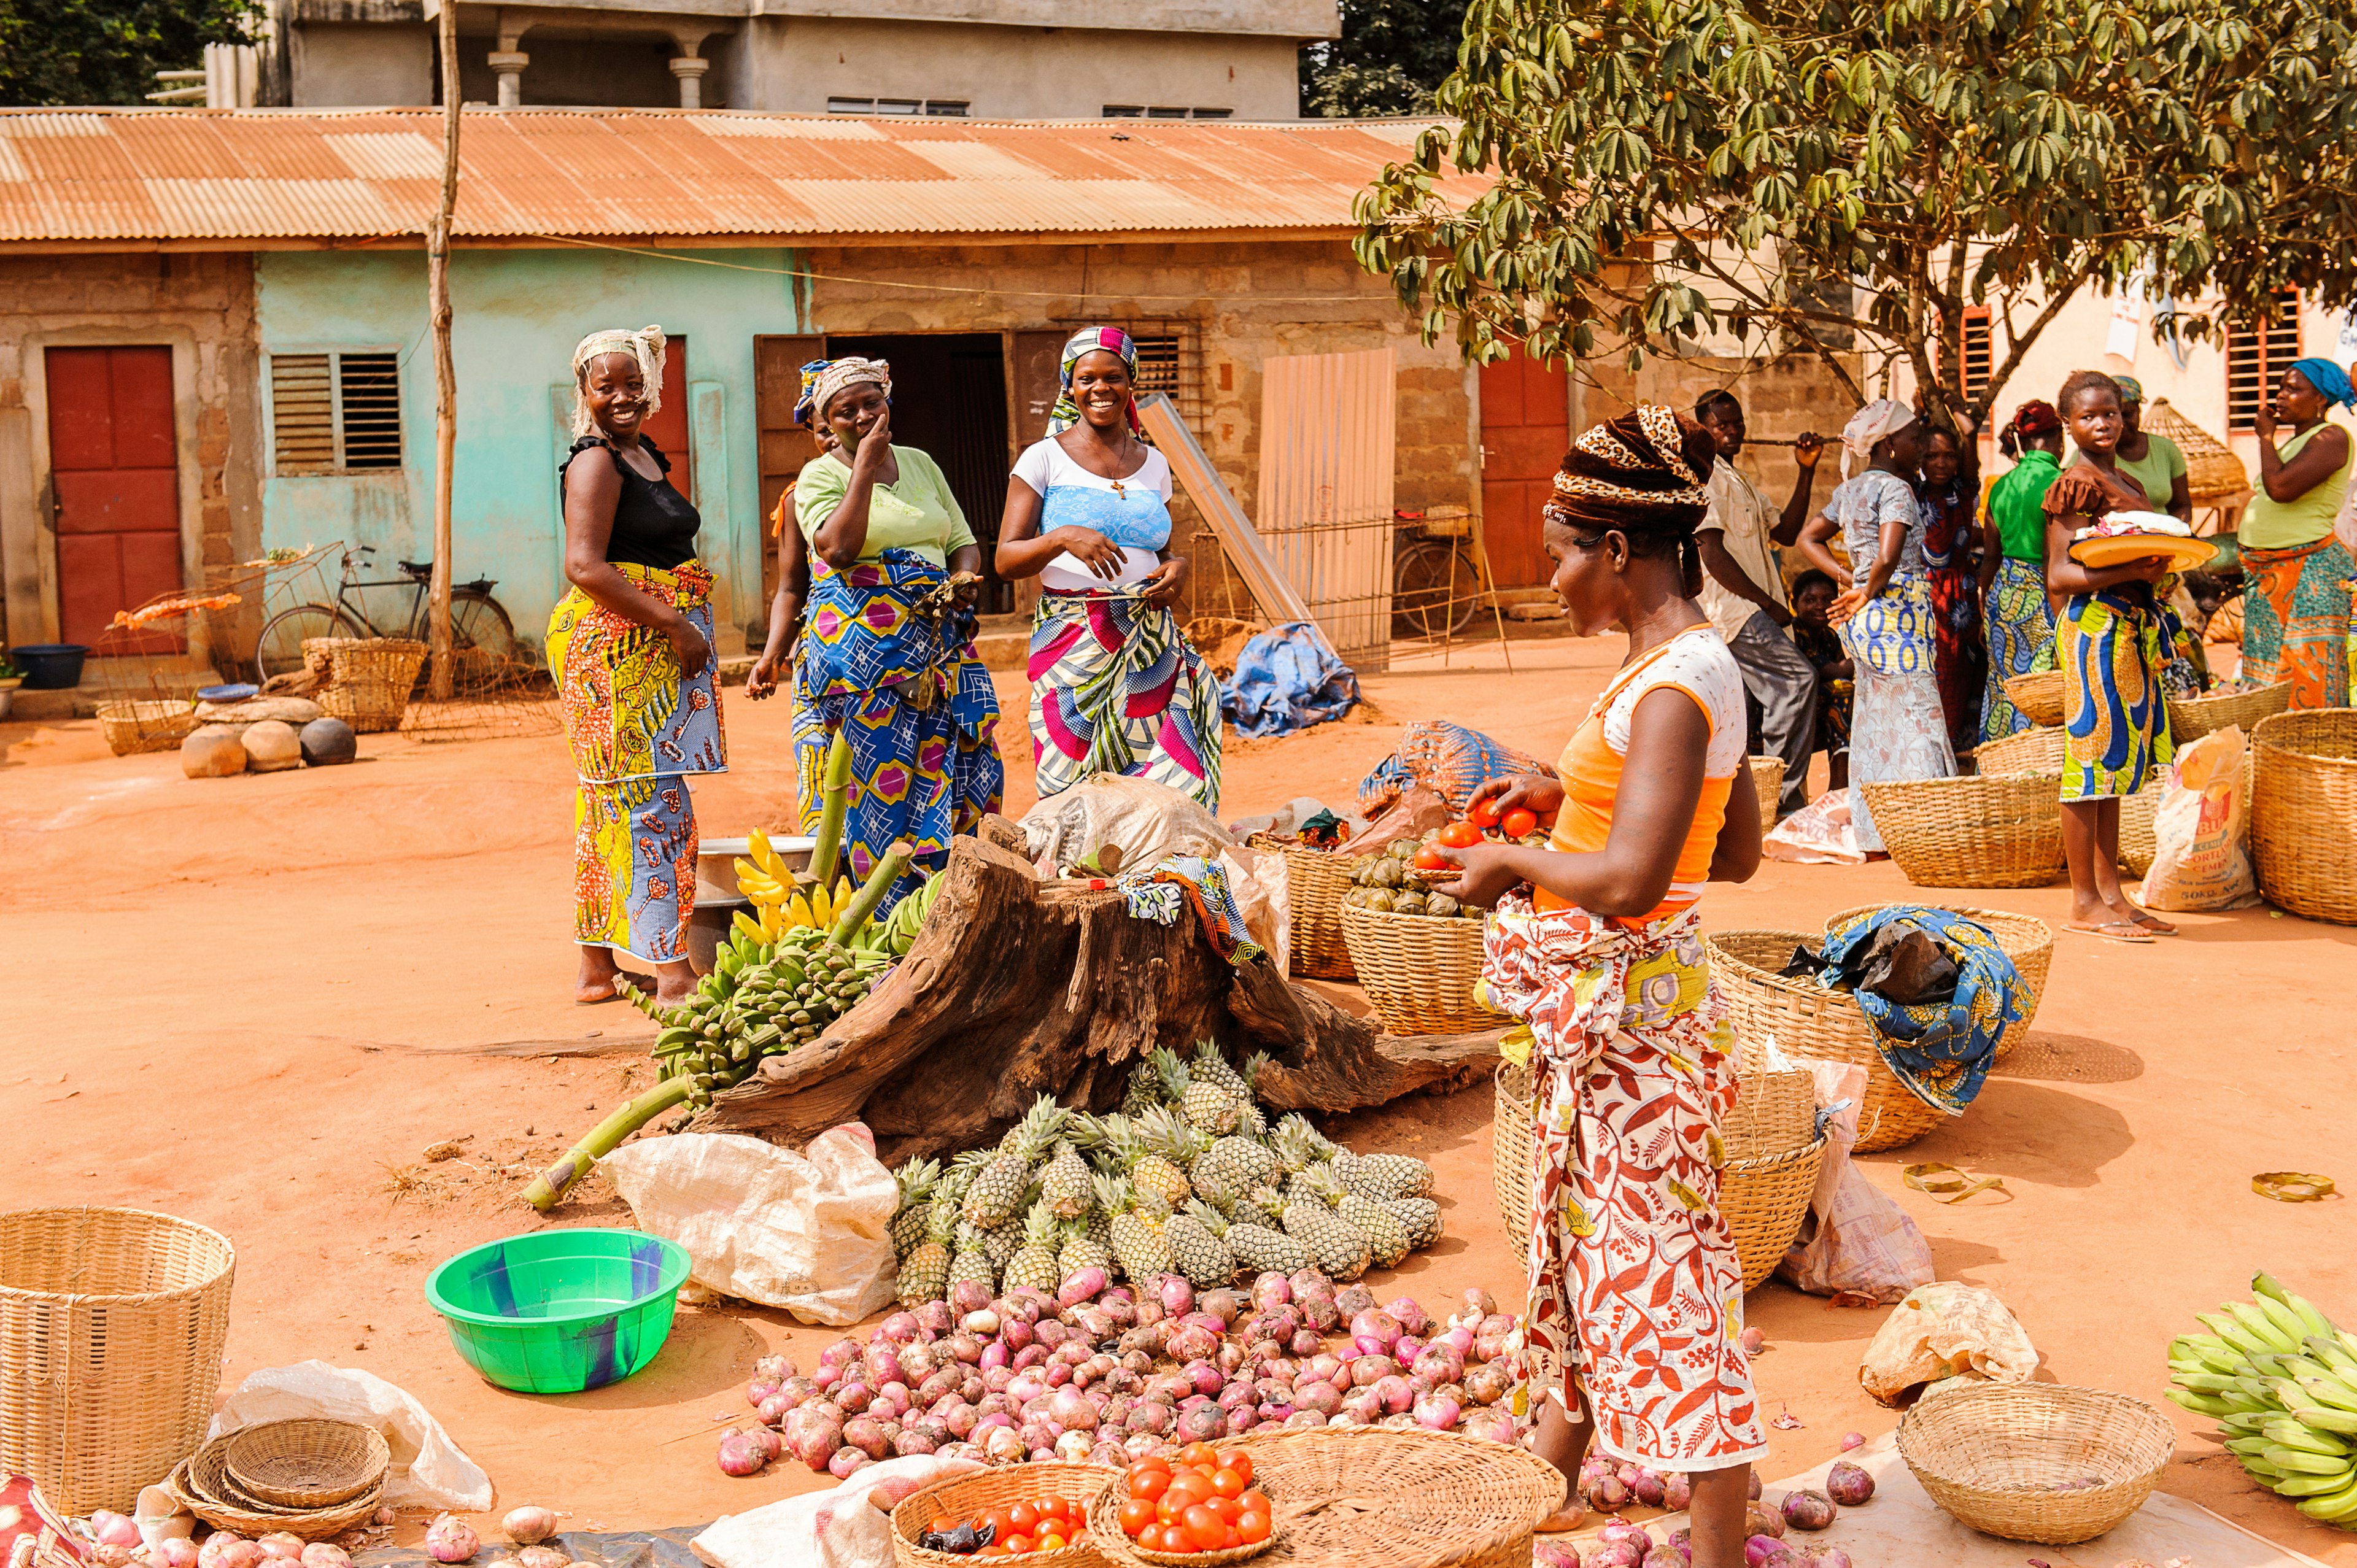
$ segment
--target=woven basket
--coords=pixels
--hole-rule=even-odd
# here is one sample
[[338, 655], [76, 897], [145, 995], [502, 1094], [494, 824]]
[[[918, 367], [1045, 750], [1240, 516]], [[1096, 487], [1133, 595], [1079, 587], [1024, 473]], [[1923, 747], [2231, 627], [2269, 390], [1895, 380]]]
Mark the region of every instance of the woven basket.
[[2007, 699], [2034, 725], [2040, 726], [2059, 726], [2064, 721], [2064, 697], [2063, 672], [2058, 670], [2010, 677], [2004, 681], [2003, 687]]
[[382, 1502], [383, 1477], [356, 1498], [317, 1509], [291, 1509], [268, 1507], [241, 1493], [227, 1479], [221, 1455], [228, 1438], [215, 1440], [176, 1466], [164, 1485], [188, 1510], [213, 1527], [255, 1537], [282, 1530], [309, 1541], [336, 1536], [370, 1518]]
[[1915, 886], [1946, 887], [2020, 887], [2046, 886], [2063, 871], [2065, 862], [2060, 806], [2061, 776], [2055, 772], [1952, 778], [1864, 784], [1860, 786], [1875, 826], [1892, 859]]
[[2261, 720], [2287, 711], [2291, 693], [2288, 683], [2277, 683], [2246, 691], [2197, 698], [2169, 696], [2165, 699], [2173, 743], [2180, 748], [2194, 739], [2233, 725], [2240, 725], [2247, 736]]
[[[1174, 1553], [1143, 1549], [1121, 1529], [1119, 1516], [1126, 1493], [1126, 1486], [1119, 1477], [1101, 1492], [1089, 1509], [1088, 1528], [1092, 1539], [1119, 1541], [1118, 1552], [1109, 1556], [1112, 1562], [1148, 1563], [1156, 1568], [1221, 1568], [1273, 1553], [1285, 1543], [1285, 1531], [1277, 1525], [1267, 1539], [1260, 1542], [1201, 1553]], [[1281, 1505], [1273, 1495], [1270, 1500], [1281, 1517]]]
[[2260, 891], [2269, 902], [2298, 915], [2341, 924], [2357, 924], [2357, 708], [2292, 711], [2261, 720], [2254, 730], [2255, 765], [2250, 840]]
[[1947, 1120], [1945, 1113], [1917, 1098], [1885, 1065], [1864, 1015], [1852, 996], [1777, 975], [1798, 945], [1813, 940], [1801, 932], [1738, 929], [1708, 937], [1714, 983], [1725, 1000], [1740, 1039], [1740, 1067], [1752, 1072], [1764, 1069], [1764, 1047], [1770, 1037], [1784, 1056], [1843, 1061], [1864, 1067], [1867, 1077], [1855, 1151], [1865, 1154], [1899, 1146], [1920, 1138]]
[[[2090, 1541], [2123, 1522], [2147, 1501], [2174, 1452], [2174, 1427], [2167, 1417], [2144, 1401], [2105, 1391], [2032, 1383], [1989, 1384], [1957, 1388], [1921, 1401], [1903, 1416], [1897, 1434], [1899, 1452], [1926, 1492], [1948, 1513], [1972, 1529], [2007, 1539], [2059, 1546]], [[2058, 1489], [2095, 1478], [2102, 1485]]]
[[2249, 489], [2249, 474], [2241, 460], [2218, 438], [2176, 412], [2166, 398], [2156, 398], [2143, 406], [2138, 427], [2148, 434], [2159, 435], [2174, 442], [2187, 460], [2189, 498], [2194, 505], [2209, 504]]
[[[2014, 964], [2027, 993], [2021, 1004], [2021, 1017], [2001, 1037], [1991, 1061], [1999, 1063], [2026, 1037], [2037, 1013], [2050, 973], [2055, 938], [2051, 928], [2037, 918], [2004, 911], [1961, 905], [1947, 906], [1924, 904], [1921, 906], [1967, 918], [1989, 929]], [[1824, 922], [1827, 932], [1849, 918], [1895, 906], [1889, 903], [1857, 907], [1837, 912]]]
[[1791, 1249], [1809, 1211], [1827, 1143], [1822, 1135], [1799, 1147], [1756, 1159], [1731, 1162], [1721, 1172], [1719, 1208], [1733, 1234], [1747, 1293], [1768, 1280]]
[[2119, 810], [2117, 865], [2131, 876], [2140, 878], [2147, 875], [2157, 854], [2156, 821], [2158, 806], [2165, 791], [2165, 785], [2157, 782], [2136, 793], [2122, 798]]
[[278, 1508], [309, 1509], [333, 1507], [360, 1496], [382, 1482], [390, 1463], [389, 1445], [377, 1429], [351, 1423], [322, 1419], [299, 1419], [266, 1423], [241, 1429], [229, 1435], [222, 1461], [229, 1478], [243, 1495]]
[[[894, 1561], [903, 1568], [966, 1568], [974, 1557], [925, 1549], [916, 1543], [938, 1516], [963, 1519], [981, 1510], [1044, 1494], [1086, 1507], [1122, 1477], [1122, 1472], [1107, 1466], [1043, 1462], [952, 1476], [911, 1493], [891, 1513]], [[1052, 1568], [1097, 1568], [1109, 1560], [1098, 1551], [1094, 1532], [1058, 1551], [1028, 1553], [995, 1560]]]
[[59, 1208], [0, 1214], [0, 1473], [26, 1474], [61, 1513], [79, 1516], [101, 1508], [129, 1513], [139, 1491], [199, 1446], [212, 1412], [228, 1326], [235, 1253], [227, 1240], [213, 1230], [166, 1215], [120, 1208]]
[[1753, 756], [1747, 759], [1752, 775], [1760, 807], [1763, 832], [1773, 828], [1779, 819], [1778, 806], [1785, 771], [1784, 763], [1781, 757]]
[[1502, 1059], [1493, 1077], [1492, 1185], [1501, 1219], [1510, 1241], [1527, 1236], [1530, 1228], [1534, 1140], [1533, 1118], [1534, 1088], [1527, 1066]]
[[1784, 1154], [1811, 1141], [1814, 1135], [1814, 1099], [1813, 1076], [1804, 1070], [1763, 1071], [1743, 1076], [1736, 1106], [1720, 1126], [1721, 1138], [1729, 1164]]
[[1983, 744], [1973, 751], [1976, 772], [1982, 777], [2061, 772], [2065, 761], [2063, 731], [2058, 727], [2037, 727]]
[[1263, 833], [1246, 841], [1252, 849], [1282, 854], [1285, 863], [1291, 924], [1290, 970], [1295, 974], [1347, 979], [1352, 977], [1351, 961], [1342, 935], [1340, 918], [1343, 898], [1351, 891], [1351, 855], [1317, 850]]
[[1482, 924], [1470, 919], [1394, 914], [1344, 904], [1340, 912], [1343, 933], [1356, 976], [1387, 1032], [1403, 1036], [1469, 1032], [1494, 1026], [1502, 1020], [1477, 999], [1475, 990], [1483, 961]]
[[305, 639], [302, 644], [307, 664], [327, 663], [330, 682], [314, 695], [325, 714], [342, 719], [360, 734], [397, 729], [428, 650], [425, 643], [402, 639]]
[[96, 711], [106, 743], [114, 755], [123, 756], [174, 749], [200, 725], [190, 703], [184, 700], [141, 700], [98, 703]]

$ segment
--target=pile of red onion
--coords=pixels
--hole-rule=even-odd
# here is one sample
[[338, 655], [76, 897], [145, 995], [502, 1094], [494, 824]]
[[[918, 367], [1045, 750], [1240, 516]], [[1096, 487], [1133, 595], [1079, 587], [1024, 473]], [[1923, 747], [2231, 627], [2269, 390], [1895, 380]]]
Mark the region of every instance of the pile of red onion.
[[730, 1475], [752, 1475], [784, 1453], [840, 1478], [889, 1456], [944, 1454], [997, 1464], [1060, 1459], [1118, 1466], [1152, 1455], [1266, 1426], [1383, 1425], [1458, 1432], [1503, 1443], [1516, 1440], [1516, 1425], [1502, 1402], [1515, 1380], [1521, 1326], [1481, 1290], [1469, 1290], [1447, 1321], [1436, 1321], [1410, 1296], [1380, 1306], [1362, 1284], [1340, 1287], [1318, 1270], [1261, 1273], [1248, 1288], [1198, 1291], [1180, 1275], [1164, 1275], [1145, 1287], [1111, 1286], [1102, 1269], [1077, 1270], [1053, 1296], [1025, 1286], [996, 1299], [973, 1281], [952, 1285], [949, 1299], [888, 1316], [865, 1342], [848, 1337], [827, 1348], [806, 1376], [784, 1357], [763, 1357], [746, 1391], [759, 1421], [723, 1434], [717, 1462]]

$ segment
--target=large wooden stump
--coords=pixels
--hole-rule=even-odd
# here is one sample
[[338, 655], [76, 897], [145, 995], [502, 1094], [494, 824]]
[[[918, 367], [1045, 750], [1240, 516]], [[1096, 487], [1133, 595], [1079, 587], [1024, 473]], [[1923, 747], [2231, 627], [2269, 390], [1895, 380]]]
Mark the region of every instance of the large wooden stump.
[[720, 1096], [694, 1125], [697, 1131], [743, 1131], [795, 1144], [848, 1119], [866, 1120], [887, 1159], [973, 1146], [1021, 1114], [1040, 1092], [1099, 1112], [1116, 1105], [1135, 1061], [1157, 1044], [1187, 1054], [1199, 1040], [1214, 1040], [1237, 1062], [1256, 1049], [1273, 1059], [1260, 1081], [1261, 1099], [1274, 1108], [1338, 1112], [1386, 1101], [1415, 1090], [1468, 1083], [1494, 1061], [1500, 1029], [1462, 1036], [1396, 1037], [1285, 979], [1266, 959], [1237, 969], [1220, 958], [1191, 912], [1168, 928], [1129, 916], [1122, 895], [1077, 881], [1041, 882], [1022, 855], [987, 838], [960, 837], [952, 845], [945, 882], [915, 947], [878, 988], [808, 1047], [765, 1061], [757, 1076]]

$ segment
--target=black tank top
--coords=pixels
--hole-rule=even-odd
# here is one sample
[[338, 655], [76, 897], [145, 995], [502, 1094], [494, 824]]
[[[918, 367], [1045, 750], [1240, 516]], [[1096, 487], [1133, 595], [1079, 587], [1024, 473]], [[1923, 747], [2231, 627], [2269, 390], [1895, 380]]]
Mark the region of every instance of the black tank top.
[[651, 439], [641, 435], [640, 447], [653, 456], [664, 477], [650, 481], [613, 449], [609, 439], [595, 435], [579, 437], [572, 446], [565, 467], [560, 469], [560, 502], [562, 507], [565, 474], [574, 456], [591, 446], [607, 448], [622, 482], [606, 552], [608, 563], [629, 563], [669, 572], [694, 557], [701, 517], [695, 506], [668, 480], [671, 463]]

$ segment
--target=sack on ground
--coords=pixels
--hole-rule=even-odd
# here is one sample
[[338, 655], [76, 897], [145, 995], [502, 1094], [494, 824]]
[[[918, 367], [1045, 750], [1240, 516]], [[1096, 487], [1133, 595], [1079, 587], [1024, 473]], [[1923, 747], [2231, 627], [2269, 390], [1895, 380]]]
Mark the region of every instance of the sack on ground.
[[2240, 726], [2230, 726], [2196, 739], [2179, 754], [2154, 818], [2156, 851], [2142, 887], [2142, 901], [2153, 908], [2174, 911], [2219, 910], [2255, 898], [2255, 880], [2245, 845], [2248, 809], [2243, 767], [2247, 744]]
[[1142, 869], [1174, 855], [1189, 854], [1215, 860], [1236, 842], [1212, 814], [1189, 796], [1146, 779], [1100, 772], [1038, 802], [1020, 821], [1029, 856], [1044, 875], [1055, 875], [1092, 855], [1107, 843], [1119, 845], [1123, 869]]
[[802, 1322], [847, 1326], [890, 1303], [898, 1274], [888, 1227], [898, 1204], [898, 1184], [874, 1154], [872, 1136], [863, 1124], [829, 1128], [798, 1155], [750, 1136], [723, 1133], [683, 1133], [630, 1143], [598, 1164], [633, 1211], [640, 1229], [679, 1243], [692, 1257], [692, 1282], [721, 1294], [782, 1308]]
[[1846, 789], [1827, 791], [1781, 822], [1762, 838], [1762, 854], [1767, 859], [1803, 864], [1864, 865], [1867, 854], [1859, 847], [1852, 822], [1851, 793]]
[[1811, 1201], [1795, 1242], [1778, 1267], [1778, 1274], [1802, 1292], [1824, 1295], [1848, 1294], [1878, 1302], [1894, 1301], [1935, 1277], [1929, 1246], [1918, 1227], [1893, 1200], [1876, 1188], [1849, 1159], [1866, 1088], [1866, 1069], [1857, 1064], [1795, 1058], [1791, 1064], [1813, 1073], [1817, 1105], [1843, 1107], [1827, 1122], [1825, 1151]]
[[383, 1490], [385, 1505], [395, 1508], [479, 1512], [490, 1508], [494, 1494], [490, 1477], [453, 1441], [423, 1404], [404, 1390], [370, 1372], [311, 1360], [254, 1371], [222, 1404], [209, 1425], [209, 1440], [253, 1424], [293, 1419], [328, 1419], [371, 1426], [386, 1439], [392, 1458]]
[[1909, 1391], [1923, 1386], [1926, 1398], [1944, 1383], [1953, 1380], [2022, 1382], [2037, 1369], [2039, 1356], [2018, 1322], [1994, 1292], [1956, 1282], [1940, 1282], [1912, 1290], [1893, 1310], [1865, 1352], [1859, 1372], [1860, 1383], [1870, 1396], [1887, 1405], [1897, 1405]]
[[829, 1491], [785, 1498], [743, 1513], [722, 1517], [694, 1538], [690, 1545], [697, 1557], [713, 1568], [889, 1568], [896, 1562], [889, 1517], [869, 1499], [877, 1492], [895, 1504], [922, 1487], [950, 1476], [983, 1467], [973, 1460], [923, 1455], [896, 1458], [867, 1466]]

